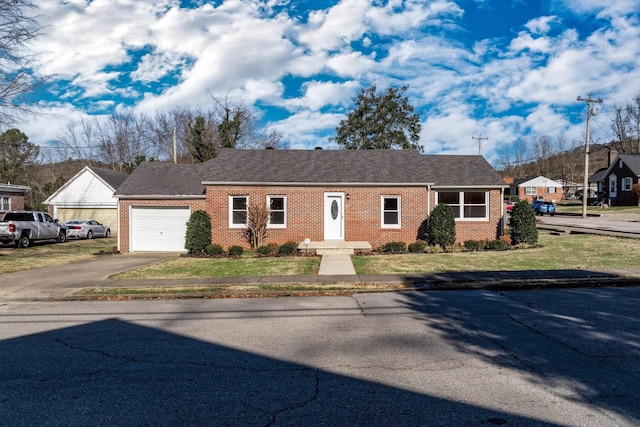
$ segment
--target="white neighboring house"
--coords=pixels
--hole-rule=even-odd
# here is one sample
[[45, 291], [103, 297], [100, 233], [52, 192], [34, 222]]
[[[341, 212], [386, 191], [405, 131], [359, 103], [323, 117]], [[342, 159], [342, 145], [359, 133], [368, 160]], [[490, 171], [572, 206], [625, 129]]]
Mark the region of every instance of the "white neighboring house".
[[49, 206], [49, 214], [63, 222], [73, 219], [94, 219], [108, 226], [111, 230], [112, 235], [116, 235], [118, 231], [117, 211], [118, 201], [113, 193], [128, 176], [126, 173], [86, 166], [43, 202]]

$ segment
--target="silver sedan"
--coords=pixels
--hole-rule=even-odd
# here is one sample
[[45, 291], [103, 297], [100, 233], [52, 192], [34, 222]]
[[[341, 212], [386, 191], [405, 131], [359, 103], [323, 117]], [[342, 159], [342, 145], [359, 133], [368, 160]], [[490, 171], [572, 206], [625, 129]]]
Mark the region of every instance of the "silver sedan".
[[67, 229], [67, 238], [76, 238], [91, 239], [95, 237], [103, 237], [107, 238], [111, 236], [110, 228], [92, 219], [75, 219], [65, 222]]

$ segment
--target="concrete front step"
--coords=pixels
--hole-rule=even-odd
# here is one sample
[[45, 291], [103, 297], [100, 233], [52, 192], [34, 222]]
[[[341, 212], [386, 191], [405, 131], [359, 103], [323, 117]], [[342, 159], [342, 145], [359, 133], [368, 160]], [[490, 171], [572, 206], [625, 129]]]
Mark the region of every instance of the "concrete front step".
[[327, 240], [323, 241], [310, 241], [309, 243], [301, 242], [298, 246], [298, 250], [303, 251], [310, 251], [315, 252], [316, 255], [353, 255], [357, 251], [371, 251], [372, 247], [369, 242], [357, 241]]

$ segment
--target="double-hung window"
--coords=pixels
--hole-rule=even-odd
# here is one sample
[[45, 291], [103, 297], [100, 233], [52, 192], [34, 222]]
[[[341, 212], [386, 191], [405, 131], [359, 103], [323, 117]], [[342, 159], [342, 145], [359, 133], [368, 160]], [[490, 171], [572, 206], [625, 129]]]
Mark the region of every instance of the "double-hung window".
[[479, 219], [488, 219], [488, 196], [486, 191], [440, 191], [438, 194], [438, 204], [446, 204], [450, 206], [454, 214], [456, 219], [468, 219], [472, 220]]
[[269, 221], [268, 228], [286, 228], [286, 196], [267, 196], [267, 202], [269, 209]]
[[525, 195], [529, 196], [533, 196], [537, 195], [537, 187], [533, 187], [529, 186], [530, 187], [525, 187]]
[[401, 228], [401, 200], [400, 196], [381, 196], [381, 220], [382, 228]]
[[0, 211], [9, 211], [10, 209], [9, 197], [7, 196], [0, 196]]
[[247, 226], [247, 218], [248, 200], [248, 196], [244, 195], [238, 196], [229, 196], [229, 228], [243, 228]]
[[631, 191], [633, 183], [632, 182], [632, 178], [630, 177], [626, 177], [622, 179], [622, 186], [621, 190], [624, 191]]
[[556, 193], [556, 187], [547, 187], [547, 193], [551, 194]]

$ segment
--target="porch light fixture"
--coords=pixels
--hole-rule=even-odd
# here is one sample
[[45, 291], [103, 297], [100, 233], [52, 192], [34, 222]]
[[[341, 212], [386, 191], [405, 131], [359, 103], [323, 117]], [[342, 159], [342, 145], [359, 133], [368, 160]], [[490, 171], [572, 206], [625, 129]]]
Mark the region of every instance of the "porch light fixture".
[[346, 195], [346, 199], [349, 200], [350, 199], [350, 195], [348, 192]]

